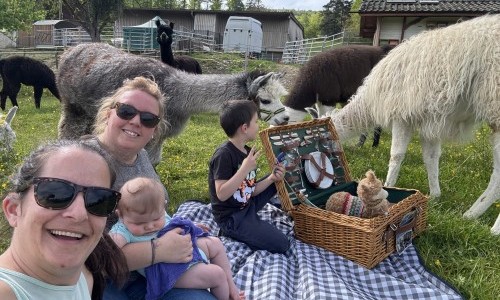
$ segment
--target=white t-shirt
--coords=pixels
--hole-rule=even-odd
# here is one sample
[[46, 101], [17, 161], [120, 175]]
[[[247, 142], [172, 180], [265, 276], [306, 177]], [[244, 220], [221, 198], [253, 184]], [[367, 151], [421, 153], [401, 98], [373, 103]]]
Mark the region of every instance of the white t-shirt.
[[83, 273], [82, 272], [76, 285], [64, 286], [52, 285], [18, 272], [3, 268], [0, 268], [0, 280], [8, 284], [15, 294], [18, 300], [48, 299], [73, 300], [90, 300], [91, 298], [88, 287], [87, 282]]

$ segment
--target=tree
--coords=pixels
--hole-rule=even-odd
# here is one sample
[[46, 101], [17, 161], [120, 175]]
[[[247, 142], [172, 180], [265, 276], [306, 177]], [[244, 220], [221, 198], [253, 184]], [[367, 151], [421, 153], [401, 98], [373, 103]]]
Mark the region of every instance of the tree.
[[179, 4], [177, 0], [124, 0], [124, 4], [126, 7], [133, 8], [156, 8], [175, 9], [179, 7], [184, 3], [185, 5], [185, 0], [181, 0], [181, 4], [180, 2]]
[[100, 34], [107, 25], [112, 24], [117, 19], [123, 8], [124, 0], [63, 0], [63, 10], [69, 12], [70, 16], [69, 20], [78, 24], [89, 34], [92, 41], [96, 42], [100, 42]]
[[[349, 19], [346, 24], [346, 30], [355, 35], [359, 35], [360, 25], [360, 15], [357, 13], [352, 13]], [[363, 0], [354, 0], [351, 7], [351, 11], [358, 12]]]
[[201, 9], [201, 2], [203, 1], [199, 0], [189, 0], [188, 3], [188, 8], [191, 9]]
[[210, 7], [211, 10], [221, 10], [222, 8], [222, 0], [212, 0], [212, 3]]
[[246, 9], [246, 10], [251, 11], [265, 10], [265, 6], [263, 5], [261, 0], [247, 0]]
[[59, 0], [56, 1], [52, 0], [39, 0], [37, 1], [41, 7], [45, 12], [45, 19], [52, 20], [62, 19], [62, 17], [60, 14], [60, 6], [62, 2]]
[[352, 4], [351, 0], [331, 0], [324, 6], [323, 17], [323, 21], [321, 27], [322, 33], [325, 35], [331, 35], [342, 32], [344, 30], [346, 23], [350, 16], [349, 13]]
[[245, 10], [245, 5], [244, 5], [242, 0], [227, 0], [227, 4], [228, 10], [233, 11], [241, 11]]
[[0, 30], [4, 30], [8, 32], [14, 31], [20, 29], [29, 29], [36, 20], [40, 20], [45, 18], [45, 12], [40, 5], [36, 2], [32, 0], [0, 0]]
[[304, 38], [313, 38], [317, 37], [321, 35], [321, 28], [322, 20], [323, 16], [321, 12], [309, 11], [304, 11], [300, 12], [296, 12], [295, 14], [297, 18], [304, 28]]

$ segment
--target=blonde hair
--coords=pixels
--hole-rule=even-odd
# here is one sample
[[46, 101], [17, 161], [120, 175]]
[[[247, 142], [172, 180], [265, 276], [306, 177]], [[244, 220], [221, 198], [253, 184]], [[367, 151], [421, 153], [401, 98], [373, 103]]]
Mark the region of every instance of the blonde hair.
[[150, 178], [141, 177], [137, 177], [126, 182], [125, 183], [120, 190], [122, 197], [119, 203], [118, 208], [121, 214], [131, 211], [140, 214], [142, 214], [155, 211], [159, 209], [164, 209], [165, 201], [164, 188], [160, 182]]
[[132, 79], [126, 79], [121, 87], [116, 90], [112, 95], [103, 99], [97, 113], [93, 131], [93, 135], [99, 135], [103, 133], [107, 125], [108, 115], [113, 106], [120, 100], [124, 93], [130, 91], [139, 90], [148, 94], [155, 98], [158, 102], [159, 108], [159, 113], [160, 121], [155, 130], [155, 137], [163, 135], [168, 125], [167, 121], [165, 118], [165, 98], [156, 82], [150, 79], [143, 77], [136, 77]]

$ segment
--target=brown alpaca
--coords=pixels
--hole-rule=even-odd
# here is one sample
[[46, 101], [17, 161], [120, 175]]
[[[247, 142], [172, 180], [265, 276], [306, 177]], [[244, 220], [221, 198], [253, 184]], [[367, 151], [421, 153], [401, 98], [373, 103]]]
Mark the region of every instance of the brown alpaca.
[[357, 197], [345, 192], [337, 192], [331, 195], [327, 201], [325, 208], [326, 210], [348, 215], [361, 217], [365, 218], [369, 218], [382, 215], [387, 215], [390, 203], [387, 200], [388, 192], [384, 190], [382, 182], [377, 178], [372, 170], [366, 171], [366, 177], [361, 180], [358, 184], [357, 191]]

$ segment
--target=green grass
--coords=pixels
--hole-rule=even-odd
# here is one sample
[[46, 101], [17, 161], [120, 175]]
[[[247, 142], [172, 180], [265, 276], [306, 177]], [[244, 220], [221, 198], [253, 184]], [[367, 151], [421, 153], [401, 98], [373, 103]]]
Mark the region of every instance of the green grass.
[[[427, 267], [433, 272], [456, 287], [468, 299], [497, 299], [500, 288], [500, 238], [492, 236], [489, 231], [500, 211], [500, 205], [496, 202], [480, 219], [472, 221], [463, 219], [462, 214], [467, 210], [486, 187], [492, 170], [491, 146], [488, 138], [490, 130], [484, 125], [477, 132], [472, 142], [462, 145], [446, 145], [443, 150], [440, 169], [441, 197], [431, 201], [429, 209], [428, 228], [415, 242]], [[157, 171], [170, 193], [169, 213], [173, 213], [182, 202], [188, 199], [200, 199], [209, 202], [207, 178], [208, 161], [216, 147], [226, 139], [218, 124], [218, 117], [214, 114], [200, 114], [193, 116], [182, 134], [165, 142], [162, 161], [157, 167]], [[4, 194], [8, 176], [25, 155], [42, 142], [56, 138], [61, 104], [56, 99], [46, 92], [42, 99], [41, 110], [36, 110], [32, 101], [32, 88], [23, 87], [19, 99], [20, 107], [13, 123], [18, 138], [13, 152], [0, 156], [0, 194]], [[372, 149], [368, 144], [361, 148], [355, 146], [355, 140], [345, 142], [343, 145], [353, 178], [360, 178], [369, 169], [373, 169], [379, 177], [383, 178], [386, 174], [390, 148], [390, 135], [384, 131], [379, 148]], [[418, 189], [427, 195], [428, 189], [426, 173], [421, 156], [421, 150], [417, 137], [413, 138], [403, 165], [397, 187]], [[4, 250], [8, 242], [7, 226], [3, 223], [3, 237], [0, 241], [0, 250]], [[269, 170], [263, 154], [260, 160], [261, 175]], [[260, 141], [254, 142], [260, 146]]]

